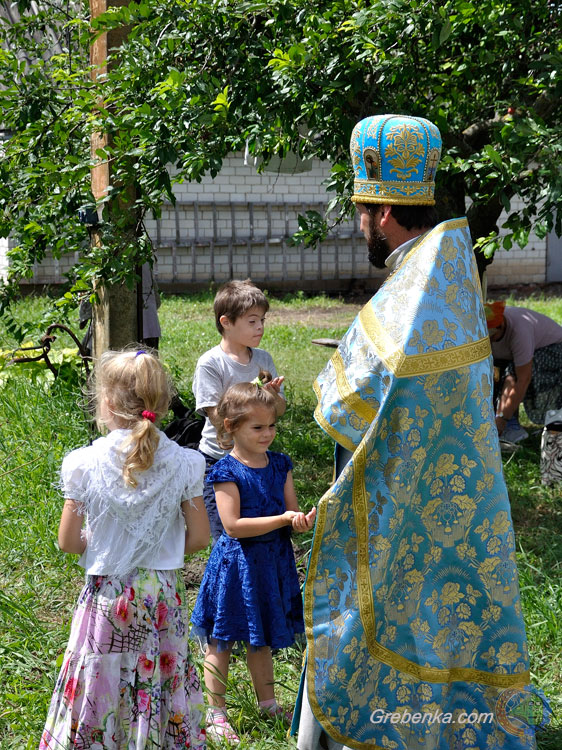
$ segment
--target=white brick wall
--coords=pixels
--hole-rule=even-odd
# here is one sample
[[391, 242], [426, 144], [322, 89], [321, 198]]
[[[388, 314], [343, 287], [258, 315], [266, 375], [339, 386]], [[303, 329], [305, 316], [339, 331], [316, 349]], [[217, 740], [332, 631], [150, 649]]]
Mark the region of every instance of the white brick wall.
[[353, 277], [362, 279], [383, 275], [369, 265], [363, 241], [341, 240], [336, 248], [334, 241], [322, 243], [320, 265], [318, 258], [318, 250], [305, 249], [301, 257], [301, 250], [284, 243], [270, 243], [268, 253], [263, 243], [252, 244], [249, 269], [248, 264], [248, 250], [246, 244], [233, 244], [232, 249], [219, 245], [214, 247], [213, 276], [210, 262], [211, 250], [209, 246], [195, 246], [196, 270], [193, 277], [192, 246], [161, 246], [157, 251], [156, 273], [159, 284], [176, 282], [180, 284], [222, 282], [231, 278], [230, 268], [232, 264], [232, 277], [251, 277], [264, 283], [286, 281], [311, 281], [343, 279], [349, 280]]
[[5, 238], [0, 238], [0, 278], [5, 278], [8, 268], [8, 263], [7, 252], [9, 248], [9, 239]]
[[[531, 231], [527, 246], [523, 249], [515, 245], [508, 251], [501, 249], [495, 253], [493, 262], [487, 269], [488, 285], [493, 286], [502, 286], [519, 283], [544, 283], [546, 279], [546, 270], [547, 252], [546, 239], [540, 239]], [[521, 211], [525, 207], [521, 200], [513, 200], [510, 211]], [[497, 224], [502, 235], [501, 227], [508, 216], [503, 212]]]
[[[381, 275], [368, 264], [364, 240], [359, 234], [357, 220], [346, 222], [335, 229], [340, 238], [330, 237], [321, 246], [321, 276], [319, 272], [318, 249], [303, 249], [304, 267], [301, 266], [301, 249], [281, 239], [297, 231], [297, 213], [326, 204], [333, 196], [325, 191], [323, 183], [329, 174], [329, 165], [316, 159], [309, 164], [311, 170], [297, 174], [257, 173], [254, 167], [246, 164], [241, 153], [226, 158], [218, 178], [204, 177], [201, 183], [180, 183], [174, 189], [178, 203], [179, 241], [173, 206], [164, 205], [159, 223], [148, 216], [146, 225], [157, 251], [157, 276], [160, 283], [207, 283], [212, 280], [219, 282], [229, 279], [231, 265], [234, 278], [248, 275], [248, 241], [251, 237], [251, 275], [257, 282], [282, 281], [285, 269], [287, 280], [302, 281], [334, 280], [337, 255], [338, 278], [363, 280]], [[529, 245], [523, 250], [515, 246], [508, 252], [500, 250], [488, 270], [489, 286], [546, 281], [546, 241], [531, 235]], [[49, 256], [35, 271], [32, 283], [56, 283], [64, 279], [63, 274], [76, 260], [71, 254], [56, 261]], [[181, 207], [182, 202], [200, 202], [198, 213], [195, 276], [192, 261], [192, 241], [196, 235], [193, 205]], [[0, 240], [0, 274], [5, 273], [7, 240]], [[232, 239], [232, 217], [236, 238], [231, 243], [232, 261], [229, 257], [228, 239]], [[210, 265], [213, 237], [215, 241], [213, 278]], [[250, 224], [249, 203], [258, 204], [253, 206], [253, 230]], [[272, 239], [267, 248], [264, 238], [269, 234]], [[523, 208], [514, 202], [512, 211]], [[218, 204], [213, 218], [213, 202]], [[498, 226], [506, 219], [502, 216]]]

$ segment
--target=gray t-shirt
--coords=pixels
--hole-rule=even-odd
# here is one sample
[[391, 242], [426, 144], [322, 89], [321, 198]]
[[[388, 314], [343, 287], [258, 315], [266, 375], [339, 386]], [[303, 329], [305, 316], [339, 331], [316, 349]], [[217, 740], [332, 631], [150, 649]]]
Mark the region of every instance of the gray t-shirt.
[[552, 344], [562, 342], [562, 327], [550, 318], [544, 315], [525, 308], [507, 306], [504, 312], [506, 327], [504, 335], [499, 341], [491, 343], [492, 351], [494, 359], [499, 359], [513, 361], [516, 367], [530, 363], [536, 350]]
[[199, 448], [203, 453], [217, 459], [221, 458], [228, 453], [217, 444], [216, 430], [206, 415], [205, 410], [209, 407], [216, 407], [223, 394], [231, 385], [242, 382], [250, 382], [256, 378], [262, 369], [269, 371], [273, 379], [278, 376], [271, 355], [264, 350], [257, 348], [251, 350], [251, 357], [249, 363], [242, 364], [233, 359], [218, 345], [203, 354], [198, 360], [192, 386], [196, 402], [196, 411], [206, 417], [205, 423]]

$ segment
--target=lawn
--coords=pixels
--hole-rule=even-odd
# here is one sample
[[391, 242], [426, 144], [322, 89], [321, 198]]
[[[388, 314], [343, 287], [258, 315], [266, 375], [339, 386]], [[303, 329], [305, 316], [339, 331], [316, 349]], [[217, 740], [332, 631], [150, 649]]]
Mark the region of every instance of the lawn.
[[[58, 469], [64, 453], [88, 441], [88, 429], [79, 406], [81, 394], [77, 383], [47, 382], [42, 372], [29, 376], [11, 369], [8, 379], [0, 370], [0, 505], [3, 528], [0, 543], [0, 750], [24, 750], [37, 747], [51, 692], [67, 638], [73, 606], [83, 577], [74, 557], [60, 553], [56, 545], [56, 531], [62, 502], [56, 486]], [[546, 693], [557, 713], [562, 707], [562, 638], [560, 624], [562, 620], [562, 503], [559, 490], [542, 487], [539, 475], [539, 432], [533, 430], [524, 447], [504, 462], [516, 533], [523, 605], [529, 640], [533, 679]], [[310, 384], [331, 354], [331, 350], [311, 344], [312, 338], [339, 338], [357, 313], [358, 306], [327, 298], [296, 297], [274, 300], [262, 346], [271, 352], [280, 373], [286, 375], [288, 409], [280, 424], [275, 446], [293, 457], [297, 488], [302, 506], [307, 509], [316, 503], [330, 483], [332, 446], [311, 417], [315, 401]], [[164, 296], [160, 314], [164, 333], [161, 344], [162, 355], [176, 381], [180, 394], [190, 401], [190, 382], [198, 355], [219, 341], [211, 313], [212, 299], [208, 293], [194, 296]], [[281, 724], [265, 724], [257, 715], [248, 676], [242, 663], [234, 661], [229, 689], [231, 712], [244, 735], [241, 746], [262, 749], [294, 746]], [[293, 702], [303, 653], [296, 647], [278, 655], [275, 660], [279, 694], [287, 706]], [[513, 302], [540, 310], [562, 323], [562, 298], [536, 298]], [[43, 298], [26, 299], [19, 308], [19, 319], [39, 319], [48, 302]], [[539, 750], [558, 750], [562, 745], [562, 731], [558, 719], [539, 741]], [[297, 537], [297, 555], [303, 571], [311, 535]], [[15, 346], [0, 322], [0, 350]], [[190, 582], [205, 560], [202, 554], [190, 562]], [[191, 598], [196, 595], [196, 582], [190, 583]], [[62, 339], [56, 345], [71, 346]]]

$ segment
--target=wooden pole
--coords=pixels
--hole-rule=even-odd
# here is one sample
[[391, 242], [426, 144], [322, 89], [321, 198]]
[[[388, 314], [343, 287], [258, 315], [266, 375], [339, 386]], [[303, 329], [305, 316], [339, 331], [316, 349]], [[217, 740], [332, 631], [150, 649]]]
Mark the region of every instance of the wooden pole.
[[[107, 349], [119, 349], [142, 338], [142, 332], [138, 328], [138, 289], [128, 289], [125, 285], [112, 286], [99, 285], [96, 289], [100, 302], [93, 306], [93, 354], [96, 359]], [[126, 38], [129, 28], [124, 26], [99, 36], [92, 45], [91, 50], [92, 75], [94, 80], [106, 74], [109, 69], [118, 64], [115, 58], [115, 52]], [[110, 165], [106, 162], [100, 162], [92, 168], [91, 181], [93, 196], [97, 202], [106, 196], [111, 177]], [[128, 5], [129, 0], [90, 0], [90, 9], [92, 19], [112, 8]], [[106, 147], [108, 143], [107, 134], [94, 134], [91, 139], [91, 151], [94, 158], [98, 149]], [[136, 216], [133, 204], [134, 189], [131, 185], [130, 216], [130, 232], [133, 237], [136, 232]], [[101, 245], [101, 228], [94, 227], [90, 241], [95, 245]], [[115, 210], [126, 214], [128, 208], [127, 203], [120, 201], [119, 206], [109, 207], [109, 215]], [[113, 56], [111, 61], [107, 60], [110, 50]]]

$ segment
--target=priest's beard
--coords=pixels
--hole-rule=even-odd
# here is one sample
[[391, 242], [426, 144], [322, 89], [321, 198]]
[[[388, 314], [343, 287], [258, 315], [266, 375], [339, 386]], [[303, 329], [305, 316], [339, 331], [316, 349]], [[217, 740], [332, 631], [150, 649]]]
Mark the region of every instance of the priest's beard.
[[369, 220], [369, 238], [367, 243], [368, 251], [368, 256], [369, 262], [377, 268], [381, 269], [385, 269], [385, 260], [391, 253], [386, 237], [376, 225], [375, 220], [376, 216], [371, 213]]

